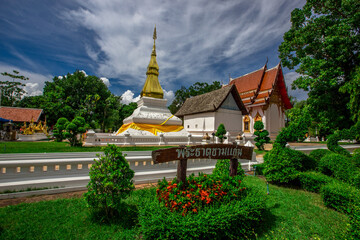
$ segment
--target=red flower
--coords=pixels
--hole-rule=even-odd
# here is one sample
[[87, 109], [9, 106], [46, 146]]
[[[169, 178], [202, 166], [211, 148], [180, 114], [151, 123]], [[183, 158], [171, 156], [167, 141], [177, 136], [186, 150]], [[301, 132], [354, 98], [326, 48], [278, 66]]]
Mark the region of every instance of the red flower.
[[192, 210], [194, 213], [197, 213], [197, 209], [196, 208]]

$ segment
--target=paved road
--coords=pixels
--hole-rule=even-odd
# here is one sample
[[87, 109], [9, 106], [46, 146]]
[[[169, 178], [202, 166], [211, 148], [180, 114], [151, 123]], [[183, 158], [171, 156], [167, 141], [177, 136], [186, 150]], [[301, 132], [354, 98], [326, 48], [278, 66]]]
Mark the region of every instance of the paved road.
[[[327, 146], [322, 144], [321, 145], [317, 145], [315, 144], [310, 146], [303, 145], [305, 146], [291, 146], [292, 150], [293, 149], [307, 153], [308, 153], [316, 149], [327, 149]], [[346, 149], [351, 152], [355, 149], [360, 148], [360, 144], [352, 144], [348, 145], [339, 145], [342, 147]]]

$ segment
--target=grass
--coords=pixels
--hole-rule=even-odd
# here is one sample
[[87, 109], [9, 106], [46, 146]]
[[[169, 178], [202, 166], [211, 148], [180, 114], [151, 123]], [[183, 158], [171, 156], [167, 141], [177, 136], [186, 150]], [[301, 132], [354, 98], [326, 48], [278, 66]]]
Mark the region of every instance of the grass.
[[[259, 239], [345, 239], [348, 220], [346, 215], [325, 207], [319, 194], [308, 192], [301, 190], [269, 185], [270, 192], [267, 203], [269, 210], [266, 214], [262, 227], [257, 233]], [[263, 185], [266, 193], [266, 184], [264, 180], [253, 177], [246, 177], [246, 182], [250, 185]]]
[[[66, 152], [101, 152], [101, 146], [91, 147], [70, 147], [69, 143], [63, 142], [0, 142], [0, 154], [3, 153], [35, 153]], [[147, 146], [143, 147], [135, 146], [130, 146], [128, 147], [120, 147], [122, 151], [144, 151], [153, 150], [172, 147], [173, 146], [160, 146], [162, 147], [154, 146]]]
[[[105, 224], [97, 221], [93, 221], [83, 199], [64, 199], [12, 206], [0, 208], [0, 239], [137, 239], [142, 237], [138, 223], [138, 213], [137, 209], [144, 205], [155, 193], [155, 188], [136, 190], [127, 201], [123, 212], [115, 222]], [[271, 185], [267, 203], [269, 209], [265, 214], [265, 218], [261, 227], [256, 233], [258, 239], [345, 239], [348, 220], [347, 216], [324, 206], [319, 194]], [[249, 186], [263, 186], [266, 195], [266, 185], [263, 179], [255, 177], [245, 177], [244, 182]]]

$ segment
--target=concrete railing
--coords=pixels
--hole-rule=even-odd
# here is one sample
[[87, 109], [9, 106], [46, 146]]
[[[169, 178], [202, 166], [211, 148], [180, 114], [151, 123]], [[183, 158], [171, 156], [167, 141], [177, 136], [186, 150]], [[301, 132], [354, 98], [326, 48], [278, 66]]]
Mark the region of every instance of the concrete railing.
[[[29, 188], [52, 188], [44, 191], [34, 191], [19, 193], [5, 194], [7, 193], [0, 194], [0, 198], [8, 198], [16, 196], [22, 196], [38, 194], [47, 194], [50, 192], [63, 192], [84, 189], [89, 181], [89, 170], [94, 162], [94, 157], [89, 157], [81, 158], [67, 158], [63, 159], [49, 158], [35, 160], [31, 158], [27, 160], [0, 160], [0, 192], [25, 190]], [[177, 170], [177, 161], [173, 161], [165, 163], [154, 164], [150, 155], [145, 156], [127, 156], [126, 158], [129, 163], [130, 167], [135, 173], [134, 180], [135, 184], [156, 182], [164, 177], [169, 178], [175, 178]], [[202, 172], [207, 173], [211, 173], [215, 166], [217, 160], [211, 159], [189, 159], [188, 162], [187, 174]], [[246, 170], [250, 170], [251, 166], [257, 161], [240, 160], [241, 166]]]
[[[187, 136], [165, 136], [160, 133], [159, 136], [133, 136], [129, 134], [125, 134], [125, 136], [118, 136], [110, 134], [102, 133], [96, 133], [92, 131], [88, 131], [84, 146], [104, 146], [108, 144], [112, 144], [125, 146], [128, 145], [133, 146], [140, 145], [138, 146], [151, 145], [167, 145], [171, 146], [184, 145], [195, 145], [202, 144], [203, 140], [202, 136], [193, 136], [190, 134]], [[227, 138], [224, 143], [230, 143], [236, 140], [236, 136], [231, 136], [227, 133]], [[213, 139], [209, 140], [209, 142], [220, 143], [219, 139], [216, 137]], [[245, 142], [245, 138], [243, 141]]]

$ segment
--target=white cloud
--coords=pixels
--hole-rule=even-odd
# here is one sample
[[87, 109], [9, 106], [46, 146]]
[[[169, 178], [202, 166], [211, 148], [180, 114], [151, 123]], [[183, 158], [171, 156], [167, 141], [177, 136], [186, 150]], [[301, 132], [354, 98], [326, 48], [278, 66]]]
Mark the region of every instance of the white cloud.
[[121, 103], [126, 104], [128, 104], [132, 102], [136, 102], [140, 99], [140, 95], [135, 98], [134, 97], [134, 93], [130, 90], [128, 90], [124, 92], [121, 97]]
[[290, 72], [284, 75], [284, 76], [287, 88], [288, 88], [288, 94], [291, 96], [295, 97], [298, 101], [305, 100], [308, 98], [307, 92], [301, 89], [291, 90], [293, 81], [295, 81], [299, 76], [300, 78], [300, 74], [299, 74], [295, 72]]
[[105, 78], [106, 77], [101, 77], [100, 80], [102, 80], [107, 87], [109, 87], [111, 85], [109, 79]]
[[[7, 72], [11, 73], [14, 69], [15, 70], [19, 71], [19, 74], [29, 78], [29, 80], [27, 81], [21, 81], [27, 85], [23, 88], [26, 92], [25, 96], [33, 96], [40, 95], [43, 93], [43, 89], [46, 81], [52, 81], [53, 77], [54, 76], [48, 75], [44, 75], [25, 70], [18, 68], [18, 67], [0, 63], [0, 72]], [[10, 78], [4, 76], [0, 76], [0, 80], [3, 81], [10, 80]]]
[[164, 92], [164, 99], [167, 99], [167, 105], [170, 105], [172, 102], [175, 96], [174, 92], [171, 90], [169, 91], [163, 90]]
[[[140, 101], [140, 95], [134, 98], [134, 94], [135, 95], [131, 90], [128, 90], [124, 92], [121, 97], [121, 103], [126, 104], [128, 104], [132, 102], [137, 102], [139, 99]], [[171, 90], [169, 91], [163, 90], [164, 92], [164, 99], [167, 99], [167, 105], [170, 105], [172, 102], [175, 96], [174, 92]]]
[[86, 52], [98, 65], [97, 74], [112, 78], [122, 79], [121, 84], [127, 86], [140, 87], [144, 84], [146, 69], [149, 62], [153, 42], [152, 33], [155, 23], [158, 31], [157, 50], [157, 58], [160, 69], [159, 79], [162, 86], [168, 89], [177, 89], [181, 78], [181, 85], [188, 85], [198, 81], [204, 81], [211, 82], [226, 77], [229, 72], [222, 72], [222, 69], [214, 69], [214, 65], [221, 64], [225, 61], [230, 65], [238, 68], [249, 63], [249, 56], [254, 55], [281, 41], [283, 35], [290, 27], [290, 12], [297, 7], [302, 7], [304, 0], [289, 1], [285, 0], [260, 0], [250, 1], [244, 0], [210, 1], [205, 0], [163, 1], [159, 4], [154, 1], [141, 1], [93, 0], [83, 1], [78, 0], [81, 8], [63, 13], [64, 17], [73, 24], [87, 28], [95, 33], [96, 48], [86, 45]]
[[84, 70], [80, 70], [80, 72], [84, 73], [85, 77], [89, 76], [87, 74]]

